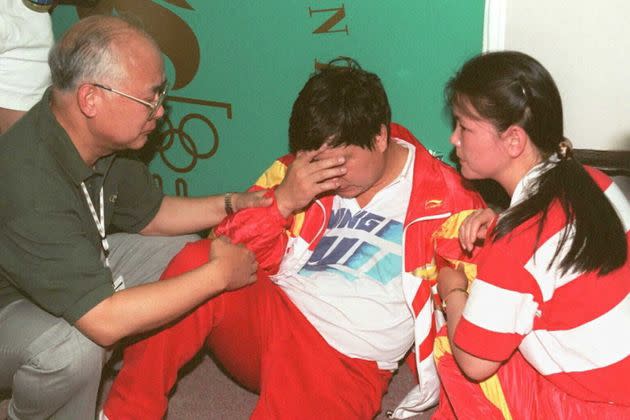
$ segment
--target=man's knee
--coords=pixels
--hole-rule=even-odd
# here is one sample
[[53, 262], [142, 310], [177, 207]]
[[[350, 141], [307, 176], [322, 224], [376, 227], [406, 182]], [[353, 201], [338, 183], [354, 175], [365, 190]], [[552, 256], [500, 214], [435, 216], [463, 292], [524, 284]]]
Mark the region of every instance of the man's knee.
[[106, 360], [106, 350], [85, 337], [81, 334], [80, 339], [75, 341], [70, 347], [74, 350], [74, 355], [68, 357], [66, 353], [65, 363], [63, 367], [66, 378], [75, 378], [69, 380], [79, 385], [95, 382], [100, 382], [101, 372]]
[[56, 413], [67, 413], [75, 411], [83, 413], [92, 413], [95, 408], [97, 394], [101, 378], [101, 373], [106, 357], [106, 350], [89, 340], [75, 329], [55, 342], [51, 342], [50, 346], [31, 353], [30, 358], [15, 372], [12, 392], [13, 396], [10, 411], [16, 418], [27, 417], [49, 417]]
[[22, 382], [45, 380], [50, 378], [62, 380], [84, 382], [84, 377], [94, 375], [99, 376], [106, 354], [105, 350], [90, 340], [74, 327], [62, 319], [50, 315], [26, 300], [19, 300], [4, 309], [0, 318], [0, 338], [2, 339], [0, 364], [0, 386], [14, 388], [19, 387]]
[[[106, 350], [93, 342], [77, 331], [73, 331], [68, 335], [67, 340], [57, 343], [35, 355], [28, 361], [23, 370], [25, 371], [23, 377], [27, 380], [37, 379], [38, 381], [68, 384], [64, 388], [71, 390], [76, 390], [95, 382], [99, 384], [102, 369], [106, 359]], [[21, 375], [17, 374], [16, 379]]]

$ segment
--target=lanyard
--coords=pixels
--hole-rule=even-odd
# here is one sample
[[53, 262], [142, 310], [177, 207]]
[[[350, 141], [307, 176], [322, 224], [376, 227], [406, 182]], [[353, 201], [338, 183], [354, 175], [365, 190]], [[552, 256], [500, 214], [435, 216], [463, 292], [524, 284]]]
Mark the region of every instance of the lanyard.
[[[107, 240], [105, 228], [104, 205], [104, 193], [102, 185], [99, 194], [99, 202], [100, 218], [97, 214], [95, 207], [91, 199], [84, 181], [81, 185], [87, 203], [101, 239], [103, 254], [105, 258], [104, 263], [106, 267], [110, 268], [109, 255], [109, 244]], [[124, 280], [122, 274], [115, 279], [113, 279], [113, 283], [115, 291], [121, 290], [125, 288]]]
[[95, 207], [91, 199], [85, 184], [86, 183], [82, 182], [81, 186], [93, 219], [95, 223], [101, 239], [101, 242], [105, 259], [105, 266], [109, 267], [109, 244], [106, 237], [105, 227], [104, 208], [104, 196], [103, 187], [101, 187], [99, 195], [100, 213], [100, 219], [98, 215], [97, 215]]

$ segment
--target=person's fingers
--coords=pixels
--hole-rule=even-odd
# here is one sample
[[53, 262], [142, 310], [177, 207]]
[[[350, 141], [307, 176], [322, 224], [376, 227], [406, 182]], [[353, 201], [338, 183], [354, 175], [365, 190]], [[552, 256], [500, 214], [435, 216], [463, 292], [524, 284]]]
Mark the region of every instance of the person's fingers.
[[466, 239], [469, 251], [473, 251], [472, 250], [477, 239], [477, 235], [479, 230], [481, 226], [481, 222], [477, 216], [478, 215], [474, 215], [468, 227], [467, 231], [467, 235]]
[[315, 152], [314, 156], [316, 157], [322, 153], [323, 152], [331, 148], [328, 143], [323, 143], [318, 149], [313, 151], [314, 152]]
[[300, 160], [309, 162], [311, 161], [315, 158], [324, 150], [325, 150], [324, 145], [319, 149], [315, 150], [306, 150], [298, 151], [296, 154], [296, 160]]
[[476, 240], [483, 239], [486, 237], [488, 229], [488, 225], [486, 224], [485, 224], [481, 226], [480, 227], [477, 231], [477, 235]]
[[463, 249], [467, 251], [470, 251], [469, 232], [469, 223], [465, 223], [470, 220], [468, 220], [467, 218], [466, 221], [460, 226], [459, 233], [459, 237], [460, 243]]
[[317, 184], [317, 187], [320, 191], [316, 194], [320, 194], [329, 191], [336, 190], [340, 185], [338, 178], [332, 178], [321, 182]]
[[[331, 158], [320, 161], [316, 161], [309, 163], [307, 167], [296, 168], [296, 175], [293, 179], [292, 183], [298, 186], [297, 190], [307, 194], [312, 193], [319, 193], [323, 190], [321, 183], [343, 176], [348, 170], [342, 165], [345, 160], [342, 158]], [[325, 186], [330, 188], [330, 185]], [[333, 181], [335, 184], [337, 181]]]
[[319, 171], [330, 168], [342, 166], [345, 162], [345, 158], [342, 156], [335, 156], [337, 157], [332, 157], [324, 159], [315, 160], [311, 162], [312, 169], [315, 173], [315, 171]]
[[346, 159], [342, 157], [335, 157], [321, 160], [317, 160], [306, 163], [307, 162], [302, 162], [302, 164], [296, 164], [296, 170], [301, 179], [309, 180], [310, 182], [317, 183], [329, 178], [342, 176], [348, 171], [344, 165]]
[[315, 183], [319, 183], [337, 178], [342, 177], [347, 171], [345, 167], [335, 167], [333, 168], [320, 170], [312, 175], [312, 181]]
[[458, 235], [462, 248], [470, 252], [473, 250], [477, 241], [485, 239], [489, 226], [497, 215], [492, 209], [482, 209], [475, 211], [465, 219], [460, 228]]

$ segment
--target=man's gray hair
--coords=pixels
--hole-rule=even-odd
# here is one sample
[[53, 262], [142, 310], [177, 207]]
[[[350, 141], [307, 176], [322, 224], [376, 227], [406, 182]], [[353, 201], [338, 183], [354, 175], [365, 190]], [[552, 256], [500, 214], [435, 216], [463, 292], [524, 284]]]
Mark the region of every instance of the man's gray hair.
[[115, 47], [116, 41], [124, 41], [127, 36], [140, 35], [154, 42], [136, 23], [127, 18], [114, 17], [101, 15], [96, 15], [82, 19], [68, 30], [58, 42], [54, 45], [49, 54], [49, 63], [53, 87], [60, 90], [70, 90], [76, 88], [82, 82], [107, 83], [116, 82], [126, 76]]

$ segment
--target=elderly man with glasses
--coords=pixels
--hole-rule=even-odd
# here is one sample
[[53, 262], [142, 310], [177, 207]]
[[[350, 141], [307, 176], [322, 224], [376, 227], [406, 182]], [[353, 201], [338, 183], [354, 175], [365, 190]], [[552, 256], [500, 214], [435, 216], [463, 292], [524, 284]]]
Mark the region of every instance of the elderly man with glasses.
[[149, 114], [147, 118], [149, 120], [153, 119], [163, 103], [168, 91], [168, 82], [165, 80], [159, 90], [158, 98], [154, 102], [150, 102], [110, 87], [108, 87], [98, 83], [93, 83], [94, 86], [104, 89], [127, 98], [132, 100], [145, 106], [150, 109]]
[[121, 156], [116, 152], [143, 147], [164, 111], [162, 104], [167, 92], [162, 56], [154, 41], [140, 29], [120, 18], [97, 16], [84, 19], [69, 29], [53, 48], [49, 58], [53, 83], [40, 101], [0, 139], [1, 204], [0, 209], [0, 391], [11, 390], [8, 414], [11, 419], [36, 418], [93, 419], [102, 368], [113, 345], [124, 337], [150, 330], [173, 320], [219, 292], [238, 288], [255, 281], [256, 263], [251, 252], [224, 239], [214, 246], [207, 264], [168, 281], [153, 283], [176, 252], [197, 236], [184, 234], [201, 231], [218, 223], [226, 214], [246, 207], [270, 205], [270, 200], [255, 192], [196, 198], [165, 197], [155, 186], [145, 165]]

